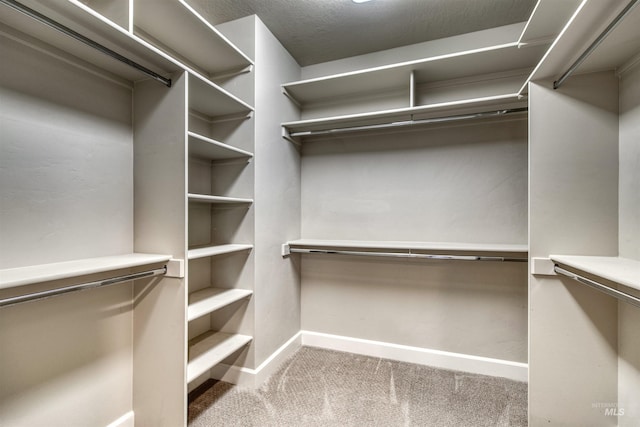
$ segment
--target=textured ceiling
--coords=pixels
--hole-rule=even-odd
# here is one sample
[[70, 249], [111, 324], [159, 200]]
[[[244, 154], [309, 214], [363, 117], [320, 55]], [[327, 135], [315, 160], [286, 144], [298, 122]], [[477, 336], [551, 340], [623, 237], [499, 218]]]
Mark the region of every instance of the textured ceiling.
[[196, 0], [207, 9], [207, 16], [217, 20], [214, 25], [256, 13], [298, 62], [304, 66], [425, 41], [526, 21], [537, 0], [374, 0], [359, 5], [350, 0]]

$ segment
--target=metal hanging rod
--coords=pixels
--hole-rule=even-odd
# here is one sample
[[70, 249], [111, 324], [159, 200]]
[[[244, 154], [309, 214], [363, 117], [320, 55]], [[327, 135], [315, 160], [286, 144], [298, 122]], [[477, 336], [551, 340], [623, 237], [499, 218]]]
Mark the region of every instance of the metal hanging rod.
[[171, 88], [172, 81], [136, 62], [131, 60], [116, 52], [88, 38], [66, 26], [65, 26], [38, 12], [14, 0], [0, 0], [0, 2], [20, 12], [29, 17], [42, 23], [103, 53], [147, 75], [153, 79]]
[[382, 257], [403, 258], [441, 260], [472, 261], [488, 261], [511, 262], [528, 262], [527, 258], [489, 256], [461, 255], [422, 254], [422, 253], [401, 252], [397, 253], [393, 252], [378, 252], [331, 250], [306, 249], [290, 248], [290, 253], [313, 254], [324, 254], [358, 256], [369, 256]]
[[554, 271], [559, 274], [563, 275], [602, 292], [626, 302], [640, 308], [640, 298], [636, 297], [632, 295], [618, 290], [571, 272], [560, 267], [556, 264], [554, 267]]
[[83, 290], [107, 286], [128, 281], [158, 276], [166, 274], [167, 270], [166, 265], [165, 267], [148, 271], [110, 278], [102, 280], [59, 288], [12, 297], [0, 299], [0, 308], [4, 307], [37, 300], [48, 298], [59, 295]]
[[602, 42], [632, 10], [640, 1], [640, 0], [632, 0], [595, 40], [578, 58], [553, 84], [553, 89], [558, 89], [563, 84], [566, 79], [572, 75], [575, 71], [587, 58]]
[[322, 135], [329, 135], [339, 133], [353, 132], [367, 130], [374, 130], [407, 126], [449, 122], [473, 119], [503, 116], [516, 113], [522, 113], [528, 111], [528, 107], [521, 107], [523, 108], [504, 109], [468, 114], [447, 116], [424, 119], [403, 121], [373, 125], [367, 125], [347, 127], [333, 129], [312, 131], [303, 131], [290, 133], [288, 137], [298, 137]]

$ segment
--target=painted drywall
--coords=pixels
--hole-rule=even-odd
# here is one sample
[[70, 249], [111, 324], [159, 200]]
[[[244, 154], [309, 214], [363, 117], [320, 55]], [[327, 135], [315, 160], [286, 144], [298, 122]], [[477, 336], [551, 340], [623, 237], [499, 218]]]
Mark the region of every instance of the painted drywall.
[[[640, 143], [640, 73], [640, 67], [636, 67], [622, 76], [620, 84], [620, 90], [619, 193], [619, 250], [620, 256], [640, 261]], [[619, 349], [618, 400], [619, 408], [624, 410], [624, 416], [619, 417], [619, 427], [631, 427], [640, 424], [640, 400], [637, 395], [640, 388], [640, 344], [637, 327], [640, 323], [640, 309], [620, 301], [619, 306]], [[640, 291], [635, 295], [640, 296]]]
[[131, 130], [131, 90], [77, 69], [72, 65], [42, 54], [15, 41], [3, 37], [1, 46], [3, 61], [0, 77], [1, 91], [0, 115], [2, 134], [0, 151], [0, 269], [132, 252], [133, 216], [133, 138]]
[[[0, 145], [0, 268], [12, 267], [133, 252], [133, 136], [131, 128], [131, 89], [118, 85], [14, 41], [3, 37], [0, 47], [3, 64], [0, 73], [0, 115], [2, 134]], [[69, 426], [108, 425], [132, 410], [132, 293], [130, 284], [123, 284], [0, 309], [0, 425], [51, 426]]]
[[[573, 76], [561, 89], [553, 91], [550, 81], [532, 83], [529, 88], [530, 118], [529, 156], [530, 186], [529, 240], [531, 257], [547, 257], [552, 254], [616, 256], [618, 249], [618, 82], [612, 72]], [[598, 426], [617, 425], [616, 417], [606, 416], [603, 405], [617, 402], [617, 301], [568, 278], [529, 275], [529, 424], [533, 426], [546, 425], [567, 425]]]
[[257, 367], [300, 330], [300, 295], [299, 272], [295, 263], [281, 256], [280, 247], [286, 240], [300, 238], [300, 156], [295, 146], [282, 139], [280, 123], [298, 118], [297, 108], [279, 91], [281, 83], [299, 78], [300, 69], [295, 61], [260, 20], [255, 17], [256, 37], [256, 105], [255, 138], [255, 206], [256, 212], [255, 263], [255, 361]]

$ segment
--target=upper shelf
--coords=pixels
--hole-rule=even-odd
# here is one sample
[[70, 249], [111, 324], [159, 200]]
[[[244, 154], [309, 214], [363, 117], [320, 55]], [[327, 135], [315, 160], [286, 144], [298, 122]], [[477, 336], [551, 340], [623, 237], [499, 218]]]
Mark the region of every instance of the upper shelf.
[[210, 78], [232, 72], [238, 72], [252, 65], [252, 61], [236, 47], [200, 14], [183, 0], [134, 0], [133, 21], [135, 34], [153, 44], [158, 44], [163, 46], [172, 57], [184, 58], [185, 62], [192, 64]]
[[[96, 13], [76, 0], [52, 0], [44, 2], [33, 0], [21, 0], [20, 3], [53, 20], [165, 77], [181, 69], [177, 63], [162, 55], [150, 46], [141, 43], [124, 29]], [[42, 48], [46, 46], [46, 50], [62, 58], [80, 62], [86, 68], [98, 71], [103, 71], [130, 82], [146, 78], [145, 74], [44, 24], [29, 17], [4, 4], [0, 4], [0, 31], [11, 38], [18, 39], [35, 47]]]
[[522, 33], [518, 42], [520, 44], [551, 43], [561, 32], [565, 25], [576, 11], [582, 0], [538, 0], [538, 1]]
[[55, 280], [70, 278], [134, 267], [167, 262], [171, 259], [171, 255], [165, 255], [133, 253], [131, 254], [85, 259], [63, 262], [0, 270], [0, 289], [8, 288]]
[[432, 57], [396, 64], [284, 84], [282, 88], [288, 95], [303, 105], [339, 97], [346, 97], [369, 92], [373, 93], [387, 91], [405, 87], [409, 88], [411, 75], [413, 71], [415, 84], [420, 84], [451, 80], [512, 70], [532, 68], [544, 53], [545, 46], [519, 48], [517, 42]]
[[551, 260], [555, 262], [593, 275], [640, 291], [640, 261], [617, 257], [581, 256], [557, 255], [550, 255]]
[[211, 82], [202, 78], [196, 74], [189, 73], [188, 89], [189, 99], [189, 109], [202, 114], [210, 118], [216, 118], [228, 116], [243, 115], [249, 115], [253, 111], [252, 107], [233, 95]]

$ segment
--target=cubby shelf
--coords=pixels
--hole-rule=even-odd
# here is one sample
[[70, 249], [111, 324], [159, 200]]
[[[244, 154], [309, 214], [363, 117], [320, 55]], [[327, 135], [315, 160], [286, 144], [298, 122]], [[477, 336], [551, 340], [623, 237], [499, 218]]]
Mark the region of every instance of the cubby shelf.
[[544, 53], [544, 45], [519, 50], [517, 42], [443, 55], [412, 61], [323, 77], [282, 84], [283, 91], [301, 105], [310, 104], [333, 98], [343, 98], [360, 94], [389, 91], [404, 87], [409, 88], [412, 74], [416, 85], [441, 81], [445, 81], [486, 74], [502, 72], [508, 70], [531, 69]]
[[189, 101], [189, 109], [204, 115], [210, 118], [245, 115], [252, 114], [253, 108], [246, 103], [215, 84], [193, 73], [189, 73], [188, 97]]
[[167, 262], [171, 259], [170, 255], [132, 253], [123, 255], [92, 258], [15, 268], [0, 270], [0, 289], [8, 288], [55, 280], [71, 278], [147, 265]]
[[223, 143], [190, 131], [188, 132], [189, 154], [196, 157], [212, 160], [223, 160], [239, 158], [249, 158], [253, 157], [253, 153]]
[[207, 257], [222, 255], [237, 252], [251, 250], [254, 246], [247, 244], [227, 244], [223, 245], [208, 246], [198, 248], [188, 249], [188, 258], [189, 260]]
[[187, 369], [187, 382], [191, 382], [200, 376], [232, 354], [251, 342], [252, 337], [244, 335], [210, 331], [189, 341], [189, 353]]
[[640, 291], [640, 261], [617, 257], [587, 256], [555, 255], [550, 255], [550, 259], [556, 263], [575, 269], [580, 270], [600, 278], [608, 280]]
[[249, 204], [253, 203], [253, 199], [245, 198], [240, 198], [217, 196], [212, 196], [208, 195], [196, 194], [188, 193], [188, 201], [198, 203], [221, 204]]
[[204, 289], [194, 292], [189, 295], [189, 302], [187, 315], [188, 321], [196, 319], [220, 309], [233, 303], [252, 296], [252, 291], [243, 289], [225, 289], [209, 287]]
[[[210, 78], [226, 73], [240, 71], [252, 65], [252, 61], [195, 10], [183, 0], [135, 0], [133, 13], [134, 33], [152, 44], [158, 44], [164, 47], [169, 55], [180, 58], [200, 69]], [[170, 31], [175, 28], [180, 28], [179, 32]]]

